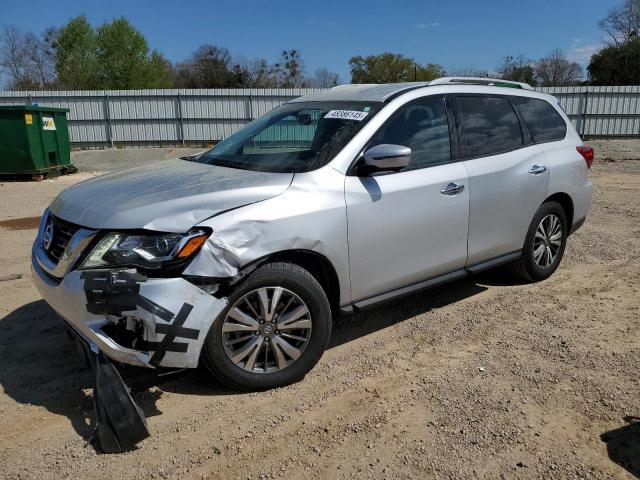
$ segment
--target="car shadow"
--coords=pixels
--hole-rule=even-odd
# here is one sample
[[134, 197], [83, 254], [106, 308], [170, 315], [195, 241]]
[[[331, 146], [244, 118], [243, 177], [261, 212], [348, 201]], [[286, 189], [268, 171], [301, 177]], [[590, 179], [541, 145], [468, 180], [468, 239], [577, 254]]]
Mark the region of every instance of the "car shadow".
[[506, 286], [524, 283], [516, 277], [507, 268], [497, 268], [485, 272], [423, 291], [350, 315], [341, 316], [334, 319], [332, 335], [328, 348], [333, 348], [370, 334], [411, 318], [476, 295], [487, 290], [487, 286]]
[[640, 417], [627, 416], [623, 419], [628, 423], [625, 426], [612, 430], [601, 435], [601, 440], [607, 444], [607, 450], [609, 457], [612, 461], [625, 469], [636, 478], [640, 478]]
[[[87, 441], [91, 439], [95, 428], [92, 395], [93, 373], [83, 359], [75, 342], [69, 335], [63, 321], [42, 299], [22, 306], [0, 319], [0, 384], [5, 393], [20, 404], [42, 406], [52, 413], [67, 417], [75, 431]], [[175, 392], [198, 395], [222, 395], [237, 393], [210, 381], [208, 375], [199, 369], [186, 371], [154, 370], [119, 365], [118, 370], [131, 391], [132, 396], [147, 418], [163, 414], [155, 405], [164, 392]]]
[[[42, 406], [52, 413], [67, 417], [75, 431], [87, 441], [92, 437], [95, 426], [91, 390], [93, 386], [93, 373], [85, 363], [74, 340], [69, 336], [63, 321], [42, 299], [22, 306], [0, 319], [0, 384], [7, 395], [20, 404]], [[333, 348], [418, 315], [477, 294], [487, 289], [485, 285], [502, 284], [504, 276], [490, 273], [471, 277], [352, 315], [336, 318], [329, 348]], [[117, 366], [136, 403], [147, 417], [163, 414], [156, 405], [164, 392], [198, 395], [236, 395], [240, 393], [213, 381], [204, 369], [176, 371], [161, 369], [155, 370], [126, 366]]]

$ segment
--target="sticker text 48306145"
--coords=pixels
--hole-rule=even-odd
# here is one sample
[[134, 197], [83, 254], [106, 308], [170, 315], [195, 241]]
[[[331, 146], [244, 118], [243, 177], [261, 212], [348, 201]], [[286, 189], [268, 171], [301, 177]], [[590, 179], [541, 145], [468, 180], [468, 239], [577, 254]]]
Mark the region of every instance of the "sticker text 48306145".
[[338, 119], [358, 121], [362, 121], [368, 114], [368, 112], [357, 111], [343, 110], [331, 110], [323, 117], [326, 119]]

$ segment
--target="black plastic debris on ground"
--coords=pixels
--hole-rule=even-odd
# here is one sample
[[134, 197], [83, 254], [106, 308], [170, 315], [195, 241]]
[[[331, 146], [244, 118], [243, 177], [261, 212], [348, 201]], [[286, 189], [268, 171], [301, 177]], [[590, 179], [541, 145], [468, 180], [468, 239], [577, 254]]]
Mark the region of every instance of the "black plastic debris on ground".
[[94, 354], [94, 364], [92, 365], [94, 373], [94, 405], [96, 421], [95, 439], [100, 450], [105, 453], [116, 453], [126, 451], [134, 448], [136, 444], [149, 436], [146, 420], [141, 410], [135, 403], [131, 396], [129, 391], [115, 367], [102, 353]]
[[93, 394], [95, 418], [95, 432], [91, 441], [98, 450], [104, 453], [119, 453], [133, 449], [138, 443], [150, 436], [144, 414], [131, 397], [130, 392], [117, 370], [110, 360], [100, 352], [94, 353], [85, 340], [79, 337], [77, 333], [72, 332], [74, 337], [81, 348], [84, 358], [91, 367], [94, 374], [94, 385]]

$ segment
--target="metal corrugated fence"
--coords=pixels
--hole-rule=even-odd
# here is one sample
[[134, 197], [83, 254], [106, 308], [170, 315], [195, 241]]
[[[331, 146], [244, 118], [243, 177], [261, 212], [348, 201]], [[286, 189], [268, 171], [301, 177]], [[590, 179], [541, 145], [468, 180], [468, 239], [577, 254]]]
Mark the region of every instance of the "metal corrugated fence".
[[159, 90], [114, 91], [0, 91], [0, 105], [25, 104], [70, 108], [68, 116], [71, 142], [76, 147], [101, 147], [119, 145], [146, 146], [204, 144], [219, 141], [237, 130], [247, 123], [289, 100], [319, 90], [312, 89], [163, 89]]
[[[202, 89], [192, 90], [165, 89], [159, 90], [113, 91], [0, 91], [0, 105], [29, 104], [70, 108], [69, 123], [71, 140], [74, 147], [103, 147], [117, 145], [146, 146], [204, 144], [219, 141], [249, 122], [290, 99], [321, 90], [317, 89]], [[586, 138], [601, 137], [640, 137], [640, 86], [612, 86], [608, 87], [563, 87], [543, 88], [539, 90], [556, 96], [581, 135]]]
[[578, 131], [584, 138], [633, 137], [640, 137], [640, 86], [604, 86], [600, 87], [586, 86], [578, 87], [557, 87], [539, 88], [540, 91], [554, 95], [558, 100]]

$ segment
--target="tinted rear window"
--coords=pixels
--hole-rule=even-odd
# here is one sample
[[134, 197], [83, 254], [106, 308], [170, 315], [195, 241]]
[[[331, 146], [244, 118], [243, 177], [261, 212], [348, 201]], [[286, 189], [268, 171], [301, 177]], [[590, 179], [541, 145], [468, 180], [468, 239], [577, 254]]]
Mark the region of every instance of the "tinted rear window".
[[515, 149], [523, 145], [522, 134], [518, 118], [507, 98], [497, 97], [461, 96], [457, 100], [461, 127], [460, 138], [461, 149], [464, 157], [473, 157], [491, 155]]
[[549, 141], [560, 140], [565, 137], [567, 128], [563, 119], [553, 107], [548, 102], [539, 99], [520, 97], [514, 97], [513, 100], [516, 106], [522, 115], [536, 143]]

